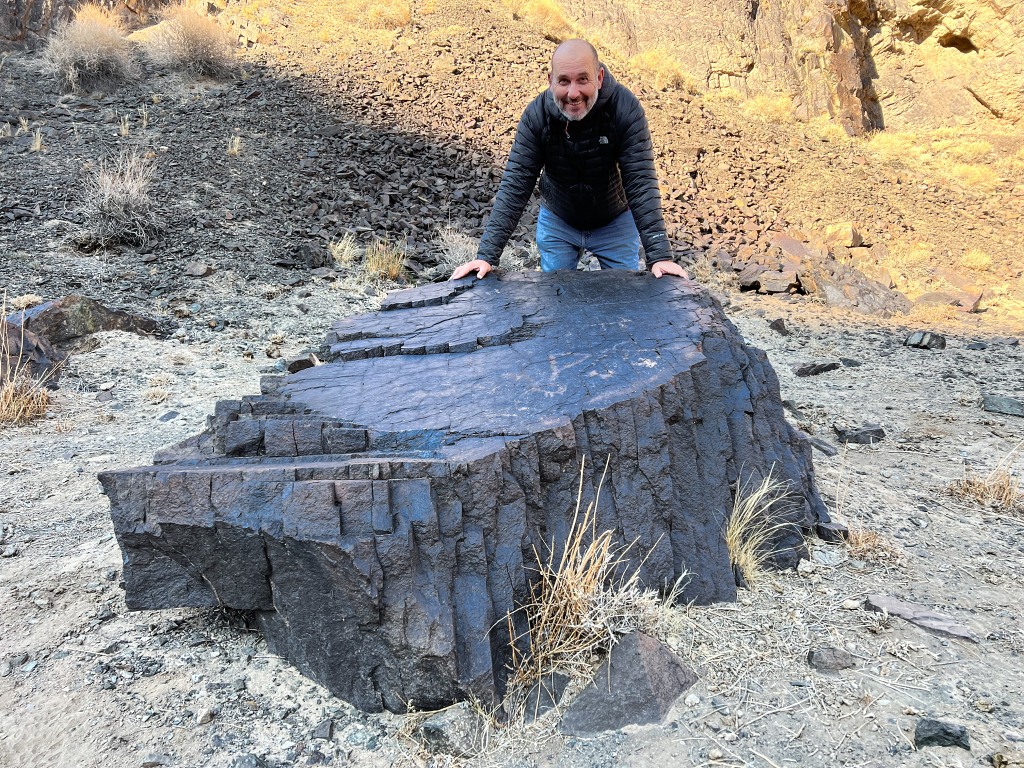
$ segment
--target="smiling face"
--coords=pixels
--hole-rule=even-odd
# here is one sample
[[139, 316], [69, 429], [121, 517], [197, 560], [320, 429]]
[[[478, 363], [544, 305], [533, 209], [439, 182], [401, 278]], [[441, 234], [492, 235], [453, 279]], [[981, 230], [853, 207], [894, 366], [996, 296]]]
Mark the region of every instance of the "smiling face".
[[596, 52], [590, 44], [582, 40], [570, 40], [559, 45], [552, 57], [549, 78], [549, 85], [552, 96], [558, 109], [567, 120], [578, 121], [587, 115], [596, 103], [599, 90], [603, 82], [604, 70], [600, 65]]

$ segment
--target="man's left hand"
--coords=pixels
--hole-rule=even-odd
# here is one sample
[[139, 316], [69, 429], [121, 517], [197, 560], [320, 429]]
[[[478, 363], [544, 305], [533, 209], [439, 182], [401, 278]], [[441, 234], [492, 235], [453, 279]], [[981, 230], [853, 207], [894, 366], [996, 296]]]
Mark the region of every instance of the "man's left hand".
[[660, 278], [664, 275], [669, 275], [686, 278], [689, 278], [688, 273], [678, 264], [670, 260], [665, 260], [654, 263], [650, 268], [650, 271], [656, 278]]

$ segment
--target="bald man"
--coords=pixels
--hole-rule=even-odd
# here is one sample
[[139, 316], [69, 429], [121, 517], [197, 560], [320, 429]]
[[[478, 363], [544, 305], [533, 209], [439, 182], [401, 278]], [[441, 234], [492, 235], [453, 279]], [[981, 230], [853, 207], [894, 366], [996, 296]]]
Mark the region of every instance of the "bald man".
[[475, 259], [455, 269], [450, 279], [458, 279], [475, 272], [481, 279], [492, 270], [521, 218], [539, 177], [541, 200], [536, 236], [543, 271], [575, 269], [584, 250], [595, 254], [602, 269], [638, 269], [641, 242], [649, 270], [656, 278], [664, 275], [687, 276], [684, 270], [674, 262], [663, 218], [650, 134], [643, 108], [632, 93], [613, 79], [591, 44], [579, 39], [562, 42], [552, 54], [548, 89], [533, 100], [522, 115], [502, 180]]

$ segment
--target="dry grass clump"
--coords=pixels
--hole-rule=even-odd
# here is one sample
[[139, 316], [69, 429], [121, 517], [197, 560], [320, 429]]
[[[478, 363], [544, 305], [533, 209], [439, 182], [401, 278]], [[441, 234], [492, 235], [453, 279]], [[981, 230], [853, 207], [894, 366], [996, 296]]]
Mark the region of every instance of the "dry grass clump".
[[140, 244], [147, 241], [158, 229], [159, 221], [149, 192], [154, 172], [152, 164], [140, 155], [125, 153], [115, 161], [102, 163], [88, 183], [85, 204], [85, 211], [90, 225], [89, 238], [102, 246], [118, 243]]
[[[513, 663], [508, 698], [514, 709], [521, 708], [531, 687], [552, 671], [559, 670], [575, 678], [590, 679], [594, 654], [608, 652], [619, 635], [639, 631], [656, 636], [664, 636], [672, 620], [670, 607], [678, 593], [679, 582], [664, 599], [657, 591], [643, 588], [638, 584], [638, 569], [627, 575], [622, 572], [630, 546], [616, 546], [614, 530], [598, 531], [596, 525], [596, 507], [604, 478], [603, 474], [594, 500], [581, 512], [583, 472], [582, 466], [577, 504], [564, 549], [557, 559], [553, 550], [544, 559], [534, 550], [539, 564], [538, 577], [531, 587], [531, 602], [520, 609], [527, 620], [529, 637], [515, 634], [511, 615], [508, 620], [512, 642]], [[523, 639], [528, 641], [527, 652], [520, 651]]]
[[747, 488], [738, 483], [734, 496], [733, 508], [725, 527], [725, 541], [733, 568], [749, 587], [756, 587], [773, 552], [771, 542], [779, 532], [790, 525], [785, 522], [773, 522], [772, 517], [786, 508], [789, 484], [768, 476], [755, 488]]
[[68, 90], [85, 90], [108, 86], [137, 77], [139, 70], [130, 42], [126, 39], [124, 24], [116, 14], [96, 3], [88, 3], [79, 8], [70, 22], [56, 30], [49, 40], [44, 53], [44, 67], [56, 75], [61, 86]]
[[773, 96], [761, 95], [745, 100], [742, 105], [742, 112], [749, 117], [763, 122], [781, 124], [786, 124], [795, 122], [793, 98], [786, 95], [779, 95]]
[[236, 66], [233, 43], [228, 33], [214, 18], [198, 12], [186, 5], [176, 5], [167, 10], [162, 22], [146, 42], [148, 56], [156, 63], [195, 76], [223, 77], [230, 74]]
[[698, 89], [695, 81], [670, 50], [662, 48], [650, 48], [632, 57], [629, 61], [630, 66], [651, 80], [655, 88], [662, 90], [676, 90], [692, 93], [697, 93]]
[[44, 416], [51, 399], [45, 385], [50, 375], [40, 379], [30, 376], [27, 361], [22, 354], [24, 346], [24, 327], [20, 325], [14, 326], [7, 321], [8, 306], [5, 295], [0, 303], [0, 425], [24, 424]]
[[7, 305], [12, 309], [20, 311], [34, 307], [44, 302], [43, 297], [35, 294], [24, 294], [11, 298]]
[[557, 38], [564, 36], [572, 31], [572, 25], [566, 17], [562, 8], [556, 0], [504, 0], [506, 4], [516, 18], [524, 18], [545, 33]]
[[965, 268], [974, 271], [983, 272], [989, 270], [992, 264], [992, 257], [986, 252], [976, 249], [969, 249], [960, 257], [960, 264]]
[[852, 558], [882, 564], [894, 564], [903, 560], [903, 551], [889, 539], [875, 531], [859, 526], [851, 526], [848, 531], [847, 542], [848, 553]]
[[1024, 515], [1024, 494], [1021, 490], [1020, 481], [1009, 469], [1010, 462], [1024, 444], [1023, 440], [992, 470], [983, 476], [974, 473], [966, 467], [964, 477], [951, 484], [947, 489], [948, 494], [962, 501], [974, 501], [985, 506], [997, 508], [1011, 513]]
[[356, 261], [360, 254], [360, 248], [353, 233], [347, 232], [339, 240], [331, 242], [328, 246], [330, 252], [335, 263], [342, 267], [347, 267], [352, 265]]
[[731, 270], [721, 270], [713, 265], [711, 256], [705, 252], [699, 256], [687, 267], [691, 276], [700, 283], [716, 290], [735, 289], [738, 285], [738, 276]]
[[405, 27], [411, 22], [412, 16], [411, 4], [406, 0], [380, 0], [367, 5], [363, 22], [372, 29], [399, 29]]
[[393, 243], [383, 240], [377, 240], [367, 247], [364, 255], [363, 270], [367, 278], [372, 281], [386, 280], [391, 282], [396, 281], [405, 274], [405, 250]]

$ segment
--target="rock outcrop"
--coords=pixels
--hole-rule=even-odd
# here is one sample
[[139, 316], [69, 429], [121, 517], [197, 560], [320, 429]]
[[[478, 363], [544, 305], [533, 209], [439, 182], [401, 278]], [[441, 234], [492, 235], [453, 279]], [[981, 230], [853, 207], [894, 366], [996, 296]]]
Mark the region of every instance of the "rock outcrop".
[[723, 536], [735, 489], [771, 475], [787, 484], [790, 495], [767, 513], [783, 527], [773, 543], [776, 563], [795, 565], [804, 548], [803, 536], [829, 519], [816, 490], [808, 443], [784, 419], [777, 381], [763, 351], [746, 347], [713, 298], [692, 282], [624, 272], [519, 273], [436, 285], [391, 294], [380, 312], [337, 322], [319, 358], [327, 363], [264, 381], [264, 394], [218, 405], [206, 432], [162, 454], [154, 466], [101, 474], [125, 565], [126, 602], [133, 610], [181, 606], [223, 606], [254, 611], [272, 649], [358, 707], [370, 710], [438, 707], [471, 694], [493, 702], [501, 693], [512, 631], [525, 632], [516, 609], [527, 597], [536, 556], [563, 547], [582, 483], [583, 504], [594, 499], [608, 463], [597, 507], [598, 527], [616, 532], [643, 584], [664, 589], [688, 570], [682, 600], [733, 600], [737, 585]]

